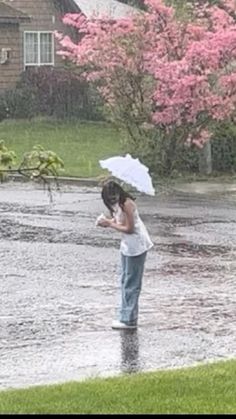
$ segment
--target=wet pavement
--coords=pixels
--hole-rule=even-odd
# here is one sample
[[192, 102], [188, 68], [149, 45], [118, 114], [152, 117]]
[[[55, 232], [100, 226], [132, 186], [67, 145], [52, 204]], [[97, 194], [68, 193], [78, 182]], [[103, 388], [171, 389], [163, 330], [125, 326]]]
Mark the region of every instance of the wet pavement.
[[236, 187], [210, 187], [197, 189], [189, 185], [178, 190], [161, 188], [155, 197], [137, 196], [137, 202], [140, 213], [150, 232], [155, 247], [148, 254], [140, 304], [139, 327], [137, 331], [113, 331], [111, 326], [118, 300], [119, 250], [120, 236], [118, 232], [95, 227], [95, 219], [104, 209], [100, 196], [100, 188], [94, 187], [62, 186], [60, 193], [55, 193], [52, 205], [46, 192], [38, 186], [27, 184], [16, 184], [12, 182], [0, 185], [0, 275], [1, 293], [0, 316], [0, 389], [62, 382], [92, 377], [178, 367], [236, 356], [236, 199]]

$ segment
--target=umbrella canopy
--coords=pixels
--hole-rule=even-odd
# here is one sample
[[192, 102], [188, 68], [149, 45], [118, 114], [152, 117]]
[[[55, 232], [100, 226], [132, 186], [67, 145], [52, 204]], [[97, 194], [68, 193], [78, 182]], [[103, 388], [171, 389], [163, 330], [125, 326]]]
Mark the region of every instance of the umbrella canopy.
[[152, 180], [149, 174], [149, 169], [145, 165], [140, 162], [138, 158], [133, 158], [130, 154], [126, 154], [125, 158], [121, 156], [116, 156], [109, 158], [105, 160], [100, 160], [99, 162], [102, 168], [110, 171], [112, 175], [136, 188], [139, 191], [153, 196], [155, 195], [155, 191], [152, 184]]

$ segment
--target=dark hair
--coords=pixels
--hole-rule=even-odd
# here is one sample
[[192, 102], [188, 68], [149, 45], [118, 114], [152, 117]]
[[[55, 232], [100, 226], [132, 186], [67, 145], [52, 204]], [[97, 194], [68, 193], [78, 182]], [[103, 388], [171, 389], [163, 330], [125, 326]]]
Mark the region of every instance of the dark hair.
[[114, 212], [113, 206], [111, 206], [115, 203], [113, 202], [112, 197], [116, 196], [117, 195], [119, 196], [118, 201], [119, 206], [122, 208], [127, 198], [134, 200], [136, 199], [130, 194], [123, 189], [117, 182], [113, 181], [109, 181], [104, 184], [101, 194], [104, 204], [109, 210], [112, 216]]

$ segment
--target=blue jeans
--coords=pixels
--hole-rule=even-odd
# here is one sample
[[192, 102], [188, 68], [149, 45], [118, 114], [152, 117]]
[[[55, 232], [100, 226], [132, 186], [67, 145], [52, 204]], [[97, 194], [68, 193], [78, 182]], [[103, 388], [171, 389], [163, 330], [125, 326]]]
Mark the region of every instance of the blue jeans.
[[144, 252], [143, 254], [136, 256], [126, 256], [121, 253], [121, 292], [120, 317], [120, 321], [129, 324], [133, 325], [137, 324], [138, 316], [138, 303], [142, 285], [142, 279], [144, 271], [144, 266], [146, 258], [147, 252]]

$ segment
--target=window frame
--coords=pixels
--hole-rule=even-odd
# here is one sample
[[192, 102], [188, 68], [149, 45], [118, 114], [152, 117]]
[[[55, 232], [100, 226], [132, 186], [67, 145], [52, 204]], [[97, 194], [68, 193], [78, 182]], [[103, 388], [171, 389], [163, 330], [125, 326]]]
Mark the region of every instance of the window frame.
[[[46, 30], [42, 31], [30, 30], [26, 30], [28, 31], [24, 31], [23, 36], [24, 57], [24, 69], [27, 67], [52, 66], [56, 65], [55, 64], [55, 40], [53, 31], [48, 31]], [[28, 34], [36, 34], [37, 36], [37, 63], [26, 63], [26, 35]], [[52, 43], [51, 45], [52, 49], [52, 61], [49, 63], [42, 63], [41, 60], [41, 34], [49, 34], [51, 35]]]

